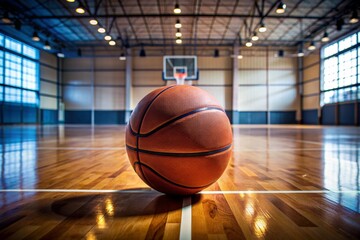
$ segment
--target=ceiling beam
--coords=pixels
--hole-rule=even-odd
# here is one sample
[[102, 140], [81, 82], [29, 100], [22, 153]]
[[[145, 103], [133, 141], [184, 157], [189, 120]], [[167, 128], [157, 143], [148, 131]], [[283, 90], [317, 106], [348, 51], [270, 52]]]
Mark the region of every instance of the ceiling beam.
[[[95, 17], [102, 18], [138, 18], [145, 17], [149, 18], [170, 17], [176, 18], [180, 17], [173, 14], [164, 13], [158, 14], [147, 13], [145, 14], [99, 14]], [[73, 19], [86, 18], [90, 18], [93, 16], [85, 15], [62, 15], [42, 16], [38, 16], [34, 15], [30, 17], [33, 19]], [[329, 19], [332, 17], [320, 16], [303, 16], [295, 15], [289, 16], [271, 15], [267, 15], [266, 18], [269, 19], [280, 19], [284, 18], [289, 19], [316, 19], [314, 20], [323, 19]], [[224, 14], [216, 14], [216, 17], [229, 18], [237, 17], [238, 18], [247, 18], [252, 17], [260, 19], [264, 17], [257, 14], [252, 15], [248, 14]], [[187, 14], [185, 13], [180, 15], [181, 18], [188, 17], [204, 17], [213, 18], [215, 14], [200, 13], [196, 14], [192, 13], [193, 14]]]

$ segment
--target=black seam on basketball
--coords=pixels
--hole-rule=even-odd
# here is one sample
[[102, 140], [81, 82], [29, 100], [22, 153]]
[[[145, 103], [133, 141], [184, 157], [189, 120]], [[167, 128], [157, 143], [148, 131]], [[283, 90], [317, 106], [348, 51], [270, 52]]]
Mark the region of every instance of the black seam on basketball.
[[[138, 133], [140, 133], [142, 124], [145, 116], [148, 110], [157, 97], [158, 97], [164, 92], [169, 89], [173, 88], [175, 86], [169, 86], [158, 93], [149, 103], [145, 109], [140, 121], [138, 129]], [[140, 163], [141, 163], [140, 159], [139, 148], [139, 138], [137, 135], [136, 140], [136, 146], [137, 158], [139, 162]], [[141, 164], [140, 166], [140, 170], [142, 174], [142, 175], [151, 187], [153, 187], [148, 180], [142, 169]]]
[[207, 185], [195, 187], [192, 187], [179, 184], [172, 181], [161, 175], [149, 166], [143, 163], [139, 162], [135, 162], [134, 165], [137, 164], [139, 164], [141, 168], [143, 166], [147, 168], [152, 172], [167, 182], [179, 187], [190, 189], [194, 189], [205, 188], [213, 184], [213, 183], [217, 181], [215, 181]]
[[179, 120], [180, 120], [186, 117], [200, 112], [207, 111], [215, 110], [223, 112], [225, 111], [221, 108], [217, 107], [203, 107], [191, 111], [176, 117], [168, 121], [157, 127], [151, 131], [147, 133], [141, 134], [140, 132], [136, 133], [132, 128], [129, 122], [129, 126], [131, 134], [137, 137], [147, 137], [164, 128]]
[[144, 153], [154, 155], [163, 156], [182, 157], [191, 157], [206, 156], [215, 154], [223, 152], [231, 148], [232, 144], [231, 144], [222, 148], [214, 150], [202, 152], [186, 153], [181, 153], [165, 152], [161, 152], [146, 150], [132, 147], [128, 145], [125, 146], [129, 149], [137, 152], [137, 154], [142, 153]]

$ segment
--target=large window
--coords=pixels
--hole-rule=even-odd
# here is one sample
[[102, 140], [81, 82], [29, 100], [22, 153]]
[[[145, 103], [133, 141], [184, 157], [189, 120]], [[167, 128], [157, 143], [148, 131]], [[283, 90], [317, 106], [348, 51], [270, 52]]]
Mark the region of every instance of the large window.
[[322, 49], [322, 59], [321, 103], [322, 105], [332, 103], [350, 101], [360, 99], [360, 80], [359, 76], [360, 72], [360, 32], [357, 32], [350, 35], [327, 46]]
[[7, 103], [29, 105], [37, 106], [39, 101], [39, 95], [38, 56], [39, 55], [38, 50], [32, 47], [11, 38], [4, 35], [0, 34], [0, 102]]

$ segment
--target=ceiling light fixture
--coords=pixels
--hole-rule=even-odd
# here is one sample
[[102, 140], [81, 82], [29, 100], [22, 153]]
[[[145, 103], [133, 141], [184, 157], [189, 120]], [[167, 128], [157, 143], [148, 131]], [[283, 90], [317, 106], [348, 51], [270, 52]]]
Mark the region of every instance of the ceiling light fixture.
[[304, 55], [304, 51], [303, 53], [302, 46], [298, 51], [297, 56], [299, 57], [303, 57]]
[[117, 44], [116, 43], [114, 40], [110, 40], [112, 41], [109, 41], [109, 45], [113, 46]]
[[119, 60], [124, 61], [126, 60], [126, 57], [124, 53], [120, 53], [122, 54], [120, 55]]
[[182, 44], [182, 39], [179, 37], [176, 38], [176, 43], [178, 44]]
[[37, 42], [40, 41], [40, 38], [37, 32], [35, 30], [33, 33], [32, 40]]
[[105, 28], [101, 27], [99, 27], [98, 30], [99, 33], [105, 33], [106, 32]]
[[75, 0], [66, 0], [66, 1], [71, 3], [75, 2]]
[[253, 45], [251, 41], [249, 39], [245, 44], [246, 47], [251, 47]]
[[349, 22], [352, 24], [357, 23], [359, 20], [358, 14], [356, 9], [354, 9], [350, 18]]
[[179, 28], [178, 29], [182, 27], [182, 26], [179, 19], [177, 19], [175, 26], [175, 28]]
[[344, 24], [344, 20], [341, 18], [339, 18], [336, 22], [336, 27], [337, 31], [341, 31]]
[[82, 56], [82, 52], [80, 48], [78, 48], [77, 53], [77, 54], [80, 58]]
[[240, 53], [237, 57], [239, 59], [243, 59], [243, 57]]
[[51, 47], [48, 40], [46, 40], [44, 45], [43, 48], [45, 50], [51, 50]]
[[174, 9], [174, 13], [176, 14], [180, 14], [181, 12], [181, 10], [178, 3], [176, 3]]
[[177, 37], [182, 37], [182, 32], [181, 34], [180, 29], [177, 29], [177, 31], [175, 35]]
[[81, 3], [80, 1], [75, 11], [80, 14], [84, 14], [85, 13], [85, 9]]
[[264, 23], [262, 21], [260, 25], [260, 26], [258, 30], [258, 31], [262, 33], [265, 32], [266, 32], [267, 29]]
[[260, 38], [258, 37], [256, 32], [255, 31], [251, 39], [254, 41], [256, 41]]
[[109, 35], [106, 35], [104, 38], [105, 40], [109, 41], [113, 38]]
[[146, 53], [144, 48], [142, 46], [141, 49], [139, 53], [139, 56], [142, 57], [146, 57]]
[[17, 18], [14, 22], [14, 26], [16, 30], [20, 31], [22, 26], [22, 24], [20, 20], [18, 19]]
[[12, 22], [10, 18], [9, 17], [9, 13], [8, 12], [4, 12], [2, 19], [2, 23], [3, 22], [7, 24], [10, 24]]
[[219, 49], [215, 49], [214, 52], [214, 57], [217, 58], [218, 58], [220, 54], [219, 53]]
[[278, 49], [278, 52], [277, 56], [280, 57], [284, 57], [284, 50], [280, 49], [279, 51]]
[[91, 19], [89, 22], [90, 24], [94, 26], [98, 24], [98, 21], [95, 19]]
[[311, 41], [310, 45], [308, 46], [308, 50], [311, 51], [315, 50], [316, 48], [314, 41]]
[[330, 39], [327, 32], [325, 30], [323, 37], [321, 39], [322, 42], [328, 42]]
[[280, 1], [276, 10], [276, 13], [281, 14], [285, 13], [286, 5], [287, 4], [285, 4], [281, 1]]
[[64, 58], [65, 56], [63, 52], [62, 51], [61, 49], [60, 52], [57, 53], [57, 56], [60, 58]]

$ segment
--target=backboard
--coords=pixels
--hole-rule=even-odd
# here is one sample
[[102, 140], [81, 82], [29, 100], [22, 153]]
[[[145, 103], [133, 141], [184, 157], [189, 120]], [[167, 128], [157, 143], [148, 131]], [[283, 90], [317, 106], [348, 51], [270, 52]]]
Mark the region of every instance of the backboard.
[[184, 81], [198, 80], [197, 57], [195, 56], [164, 56], [163, 61], [163, 80], [176, 80], [178, 85], [179, 84], [184, 84]]

